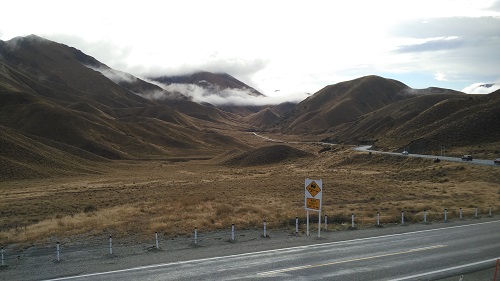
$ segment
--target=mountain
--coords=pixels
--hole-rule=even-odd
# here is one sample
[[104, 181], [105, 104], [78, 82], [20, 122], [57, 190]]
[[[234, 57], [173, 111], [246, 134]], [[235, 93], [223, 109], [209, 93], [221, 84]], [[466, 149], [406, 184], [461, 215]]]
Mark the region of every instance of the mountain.
[[404, 99], [408, 97], [403, 91], [409, 87], [398, 81], [375, 76], [367, 76], [350, 81], [343, 82], [327, 86], [298, 104], [292, 113], [287, 118], [282, 125], [282, 129], [284, 133], [294, 134], [311, 133], [322, 133], [335, 126], [352, 121], [364, 114], [380, 108], [390, 103]]
[[[218, 127], [236, 124], [232, 116], [212, 107], [203, 106], [171, 93], [136, 77], [113, 70], [102, 63], [74, 48], [32, 35], [0, 42], [0, 125], [11, 133], [2, 135], [3, 146], [24, 150], [30, 150], [40, 161], [31, 162], [27, 157], [14, 165], [11, 158], [2, 160], [15, 170], [29, 165], [33, 171], [42, 169], [44, 163], [51, 161], [51, 155], [58, 154], [42, 152], [57, 150], [62, 158], [74, 159], [84, 157], [90, 161], [82, 161], [85, 165], [97, 159], [128, 159], [199, 155], [213, 155], [229, 147], [246, 148], [246, 144], [220, 133]], [[165, 98], [158, 101], [150, 96], [159, 93]], [[71, 166], [77, 160], [60, 162]], [[91, 165], [86, 168], [79, 168], [78, 171], [93, 170]], [[184, 114], [178, 107], [191, 114]], [[32, 163], [39, 163], [38, 167], [33, 167]], [[19, 146], [20, 140], [27, 145]], [[118, 79], [115, 75], [119, 73], [122, 77]], [[49, 175], [50, 171], [38, 175]]]
[[248, 98], [257, 98], [261, 96], [246, 85], [226, 74], [201, 73], [160, 79], [153, 83], [111, 68], [77, 49], [32, 35], [0, 42], [0, 180], [101, 173], [110, 161], [126, 159], [159, 159], [205, 157], [221, 157], [232, 150], [243, 153], [232, 161], [238, 165], [265, 164], [275, 163], [271, 160], [277, 157], [284, 160], [301, 154], [282, 147], [272, 147], [259, 150], [240, 137], [242, 131], [259, 130], [292, 135], [308, 134], [313, 138], [331, 142], [353, 144], [370, 143], [381, 149], [396, 151], [406, 149], [413, 153], [428, 153], [443, 145], [457, 151], [469, 151], [473, 148], [497, 153], [500, 143], [500, 90], [484, 95], [467, 95], [461, 92], [441, 88], [413, 89], [398, 81], [371, 75], [327, 86], [298, 104], [288, 103], [272, 106], [253, 106], [219, 105], [193, 101], [193, 97], [187, 97], [168, 85], [190, 85], [231, 100], [231, 90]]
[[242, 82], [230, 75], [226, 73], [213, 73], [205, 71], [201, 71], [190, 74], [184, 75], [154, 77], [152, 77], [150, 79], [161, 83], [166, 85], [177, 84], [193, 84], [205, 89], [209, 91], [214, 93], [218, 93], [224, 90], [242, 90], [247, 94], [255, 97], [264, 95], [253, 88]]
[[296, 104], [289, 102], [285, 102], [280, 104], [272, 106], [267, 106], [256, 112], [243, 116], [242, 120], [253, 128], [257, 130], [264, 130], [269, 129], [275, 127], [278, 122], [286, 116], [286, 114], [292, 111], [296, 106]]
[[188, 97], [192, 100], [200, 103], [207, 102], [218, 106], [223, 105], [223, 106], [241, 104], [241, 101], [248, 100], [257, 97], [265, 97], [262, 93], [226, 73], [214, 73], [203, 71], [186, 75], [151, 77], [150, 80], [161, 84], [163, 88], [167, 89], [171, 92], [178, 93]]
[[[334, 139], [350, 142], [361, 143], [371, 143], [392, 131], [410, 122], [437, 104], [451, 100], [462, 100], [467, 98], [466, 95], [458, 93], [447, 93], [431, 94], [422, 90], [415, 91], [421, 94], [415, 94], [403, 100], [388, 104], [388, 105], [358, 117], [356, 120], [339, 125], [328, 130], [331, 134], [335, 135]], [[400, 136], [395, 135], [393, 141], [398, 142], [402, 140]], [[410, 92], [414, 93], [416, 92], [410, 89]]]
[[442, 145], [449, 147], [468, 147], [494, 144], [500, 142], [500, 99], [500, 89], [487, 95], [468, 95], [447, 99], [435, 104], [408, 121], [379, 137], [378, 145], [391, 149], [399, 149], [405, 147], [416, 152], [429, 152], [436, 149]]
[[294, 112], [282, 120], [280, 125], [284, 132], [312, 133], [304, 127], [311, 126], [316, 132], [327, 136], [323, 141], [339, 143], [364, 144], [372, 144], [380, 149], [395, 151], [408, 150], [414, 153], [431, 153], [441, 146], [467, 149], [481, 144], [493, 147], [500, 145], [500, 90], [487, 95], [469, 95], [452, 90], [433, 87], [425, 89], [411, 89], [391, 80], [373, 76], [368, 76], [326, 87], [298, 105]]
[[385, 150], [396, 150], [407, 149], [415, 153], [430, 153], [437, 147], [444, 144], [449, 147], [468, 147], [479, 144], [492, 144], [500, 142], [500, 107], [498, 91], [488, 95], [467, 95], [461, 92], [433, 87], [425, 89], [413, 89], [397, 81], [376, 76], [368, 76], [328, 86], [301, 102], [290, 112], [279, 118], [269, 110], [253, 115], [249, 122], [261, 129], [269, 128], [269, 124], [274, 124], [274, 129], [280, 129], [283, 134], [316, 134], [328, 137], [322, 140], [329, 142], [359, 144], [368, 143]]

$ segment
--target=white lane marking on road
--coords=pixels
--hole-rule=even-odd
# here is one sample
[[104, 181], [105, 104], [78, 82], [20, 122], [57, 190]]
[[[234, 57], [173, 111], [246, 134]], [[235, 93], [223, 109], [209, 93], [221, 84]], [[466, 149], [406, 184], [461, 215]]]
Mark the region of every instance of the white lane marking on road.
[[354, 259], [337, 261], [333, 262], [326, 263], [320, 264], [314, 264], [301, 266], [286, 268], [270, 271], [258, 273], [258, 275], [266, 276], [271, 275], [287, 272], [305, 269], [314, 268], [332, 265], [347, 263], [356, 261], [360, 261], [379, 258], [406, 254], [436, 249], [446, 247], [446, 245], [436, 245], [434, 246], [425, 247], [421, 248], [417, 248], [405, 251], [385, 254]]
[[500, 220], [495, 220], [497, 221], [484, 222], [472, 224], [455, 226], [410, 232], [363, 238], [348, 240], [315, 244], [270, 250], [268, 250], [224, 256], [192, 260], [182, 261], [162, 264], [158, 264], [146, 266], [136, 267], [126, 269], [111, 271], [64, 277], [44, 280], [47, 281], [53, 281], [68, 280], [102, 275], [149, 269], [184, 264], [229, 259], [250, 256], [256, 256], [264, 254], [283, 252], [301, 250], [317, 247], [323, 247], [331, 245], [347, 244], [354, 242], [364, 241], [394, 237], [414, 234], [444, 230], [458, 228], [467, 227], [500, 222]]
[[494, 262], [498, 259], [500, 259], [500, 257], [492, 259], [477, 262], [458, 266], [443, 269], [439, 270], [432, 271], [414, 275], [404, 277], [390, 280], [388, 281], [397, 281], [410, 280], [412, 279], [430, 275], [458, 269], [474, 266], [486, 263], [492, 263], [493, 268], [494, 266]]

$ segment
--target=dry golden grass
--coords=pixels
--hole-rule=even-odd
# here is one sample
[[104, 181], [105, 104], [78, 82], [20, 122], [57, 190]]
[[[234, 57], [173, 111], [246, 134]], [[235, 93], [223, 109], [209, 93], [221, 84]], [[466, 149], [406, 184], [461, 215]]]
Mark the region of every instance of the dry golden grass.
[[[112, 234], [117, 237], [134, 237], [141, 239], [156, 231], [169, 236], [191, 234], [196, 225], [200, 231], [228, 228], [233, 222], [239, 228], [261, 227], [262, 220], [266, 219], [269, 227], [294, 228], [294, 216], [305, 217], [304, 204], [304, 178], [323, 179], [323, 213], [328, 215], [333, 228], [349, 227], [351, 213], [355, 213], [357, 223], [374, 224], [376, 212], [380, 210], [382, 223], [397, 223], [404, 208], [406, 222], [421, 221], [424, 209], [428, 210], [428, 219], [441, 219], [443, 208], [448, 208], [448, 219], [457, 219], [460, 206], [464, 211], [464, 216], [472, 217], [474, 206], [479, 206], [483, 216], [491, 204], [495, 213], [499, 208], [500, 190], [499, 167], [478, 166], [460, 163], [434, 163], [430, 160], [401, 157], [373, 155], [353, 151], [347, 146], [320, 153], [322, 146], [311, 144], [295, 144], [294, 147], [313, 153], [315, 157], [283, 162], [282, 164], [252, 167], [226, 167], [214, 161], [200, 160], [186, 162], [150, 161], [116, 161], [100, 175], [51, 179], [0, 182], [0, 231], [0, 244], [5, 245], [15, 243], [24, 244], [41, 242], [54, 237], [59, 239], [76, 235], [93, 235]], [[252, 145], [270, 145], [248, 134], [246, 141]]]

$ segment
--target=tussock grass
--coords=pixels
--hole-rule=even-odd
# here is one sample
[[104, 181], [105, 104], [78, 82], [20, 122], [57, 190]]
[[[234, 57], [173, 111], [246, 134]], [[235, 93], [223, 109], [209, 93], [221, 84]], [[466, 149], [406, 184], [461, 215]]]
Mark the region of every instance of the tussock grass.
[[[245, 167], [227, 167], [211, 161], [196, 161], [168, 163], [160, 161], [114, 162], [105, 173], [98, 175], [53, 179], [0, 182], [0, 213], [0, 245], [16, 243], [23, 245], [74, 236], [91, 236], [111, 234], [115, 237], [130, 237], [144, 240], [156, 231], [170, 237], [181, 235], [191, 235], [195, 226], [200, 231], [227, 229], [234, 223], [239, 229], [261, 228], [264, 218], [269, 228], [295, 229], [295, 217], [299, 216], [302, 225], [305, 221], [304, 200], [304, 178], [323, 179], [323, 207], [322, 218], [328, 214], [329, 229], [347, 229], [351, 223], [351, 213], [355, 214], [356, 225], [362, 227], [376, 224], [376, 213], [380, 212], [380, 223], [397, 224], [401, 222], [401, 210], [405, 210], [405, 223], [423, 222], [423, 209], [427, 210], [427, 220], [443, 221], [443, 208], [448, 210], [448, 220], [458, 220], [460, 206], [465, 218], [473, 218], [475, 206], [479, 206], [480, 216], [486, 216], [491, 204], [494, 213], [498, 213], [500, 198], [500, 181], [498, 177], [498, 167], [477, 166], [460, 163], [434, 163], [430, 160], [401, 157], [391, 157], [353, 152], [348, 148], [316, 153], [322, 148], [313, 144], [295, 146], [316, 156], [272, 165]], [[311, 222], [317, 221], [317, 213], [311, 213]]]

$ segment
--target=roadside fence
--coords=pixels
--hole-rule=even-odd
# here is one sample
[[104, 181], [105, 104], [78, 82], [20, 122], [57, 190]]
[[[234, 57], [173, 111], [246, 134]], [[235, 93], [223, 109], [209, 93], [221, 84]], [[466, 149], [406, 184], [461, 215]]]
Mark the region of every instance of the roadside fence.
[[[10, 264], [18, 263], [25, 259], [52, 256], [52, 262], [84, 260], [94, 258], [98, 256], [132, 255], [147, 252], [169, 250], [168, 247], [162, 247], [168, 241], [171, 248], [173, 239], [155, 231], [150, 240], [139, 245], [134, 241], [121, 237], [114, 240], [112, 235], [105, 241], [94, 238], [82, 238], [83, 242], [67, 241], [63, 242], [57, 241], [54, 244], [42, 247], [33, 247], [23, 250], [16, 250], [14, 246], [8, 247], [1, 246], [1, 268], [5, 268]], [[434, 222], [449, 222], [453, 220], [479, 219], [483, 216], [492, 217], [493, 213], [492, 205], [482, 209], [476, 206], [472, 208], [450, 210], [444, 207], [442, 212], [436, 211], [422, 210], [421, 212], [401, 210], [401, 216], [396, 220], [393, 212], [385, 217], [380, 210], [371, 216], [358, 216], [353, 212], [350, 216], [346, 214], [324, 215], [323, 229], [327, 231], [332, 230], [355, 230], [358, 226], [367, 227], [373, 226], [381, 227], [385, 224], [407, 225], [411, 223], [419, 223], [428, 224]], [[210, 236], [211, 231], [199, 232], [198, 228], [194, 227], [192, 234], [185, 236], [192, 239], [184, 239], [176, 248], [185, 248], [202, 246], [210, 239], [217, 239], [232, 243], [237, 242], [237, 227], [232, 223], [230, 233], [221, 230], [218, 237]], [[294, 230], [292, 236], [303, 236], [306, 218], [297, 216], [289, 220], [288, 227]], [[260, 238], [270, 238], [266, 218], [262, 222]], [[318, 223], [320, 217], [312, 215], [309, 219], [310, 224]], [[225, 240], [220, 235], [227, 235]]]

